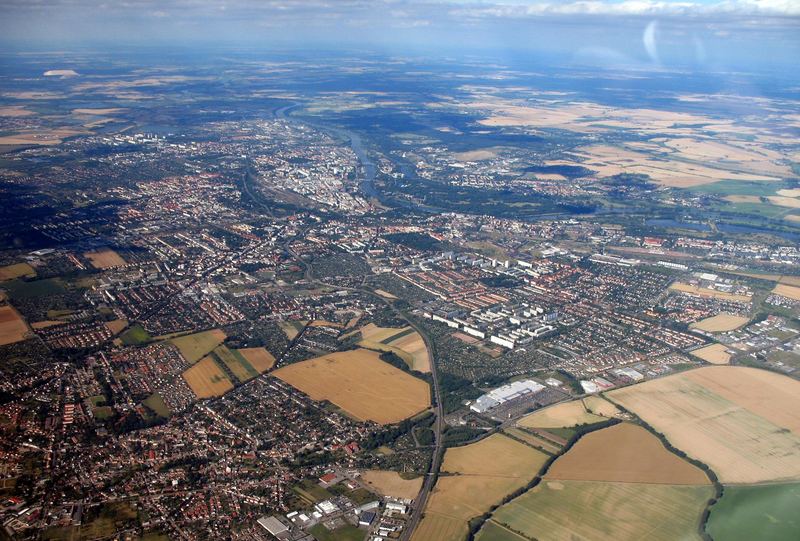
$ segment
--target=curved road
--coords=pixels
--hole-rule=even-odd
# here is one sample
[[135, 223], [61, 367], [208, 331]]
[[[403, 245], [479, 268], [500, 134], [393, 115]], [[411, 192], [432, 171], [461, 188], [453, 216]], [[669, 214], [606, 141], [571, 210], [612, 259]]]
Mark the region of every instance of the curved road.
[[[298, 261], [304, 271], [305, 278], [311, 283], [343, 290], [363, 292], [379, 300], [416, 331], [422, 337], [430, 355], [431, 381], [434, 401], [435, 419], [433, 427], [434, 439], [433, 456], [421, 490], [412, 504], [412, 512], [409, 520], [400, 537], [400, 541], [409, 541], [421, 519], [429, 496], [438, 476], [443, 455], [443, 439], [444, 417], [436, 359], [436, 351], [435, 346], [429, 335], [412, 320], [407, 313], [397, 308], [392, 301], [366, 288], [353, 288], [330, 284], [313, 277], [313, 267], [291, 248], [291, 242], [305, 235], [313, 227], [323, 224], [328, 220], [324, 217], [320, 223], [308, 225], [284, 243], [284, 249]], [[321, 129], [330, 129], [341, 136], [346, 135], [358, 158], [361, 163], [365, 178], [361, 182], [361, 188], [367, 192], [374, 191], [373, 183], [376, 168], [367, 155], [358, 136], [340, 128], [328, 128], [320, 126]], [[248, 184], [251, 180], [249, 170], [243, 180], [244, 191], [255, 203], [262, 206], [272, 215], [270, 206], [254, 193]], [[291, 121], [287, 113], [300, 104], [294, 104], [277, 109], [274, 113], [275, 118]]]

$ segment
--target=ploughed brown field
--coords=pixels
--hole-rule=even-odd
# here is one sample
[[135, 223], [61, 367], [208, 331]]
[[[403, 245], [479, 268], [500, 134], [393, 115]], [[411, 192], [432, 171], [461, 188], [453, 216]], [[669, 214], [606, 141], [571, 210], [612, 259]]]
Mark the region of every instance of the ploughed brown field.
[[0, 306], [0, 345], [6, 345], [24, 340], [29, 331], [28, 325], [14, 307], [8, 305]]

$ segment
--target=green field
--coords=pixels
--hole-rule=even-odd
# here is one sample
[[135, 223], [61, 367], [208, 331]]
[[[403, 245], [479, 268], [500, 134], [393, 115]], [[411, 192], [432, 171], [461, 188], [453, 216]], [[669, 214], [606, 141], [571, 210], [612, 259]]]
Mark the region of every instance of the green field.
[[60, 278], [50, 278], [41, 280], [29, 281], [25, 281], [17, 279], [2, 283], [2, 288], [7, 290], [8, 294], [11, 299], [18, 300], [60, 294], [66, 291], [64, 283]]
[[171, 412], [169, 408], [165, 403], [162, 397], [158, 393], [154, 393], [147, 398], [147, 399], [143, 401], [143, 404], [158, 415], [160, 417], [165, 418], [169, 418]]
[[292, 491], [305, 500], [312, 504], [332, 498], [333, 494], [324, 488], [320, 486], [315, 482], [311, 480], [305, 480], [300, 483], [292, 487]]
[[328, 530], [323, 524], [318, 524], [311, 529], [310, 532], [317, 541], [363, 541], [366, 535], [366, 531], [351, 525], [344, 526], [333, 531]]
[[215, 358], [223, 363], [240, 382], [245, 382], [259, 375], [259, 373], [237, 350], [231, 350], [222, 344], [213, 350], [213, 354]]
[[783, 182], [746, 181], [728, 180], [716, 182], [694, 186], [687, 189], [691, 191], [710, 194], [725, 195], [742, 195], [765, 196], [775, 195], [777, 190], [788, 187]]
[[517, 541], [523, 537], [509, 530], [521, 533], [528, 538], [535, 538], [539, 541], [572, 539], [657, 540], [667, 541], [700, 539], [698, 530], [701, 514], [713, 491], [712, 486], [690, 486], [572, 481], [544, 481], [535, 488], [498, 509], [490, 519], [497, 527], [487, 525], [478, 533], [477, 541]]
[[131, 327], [120, 336], [120, 340], [126, 345], [141, 345], [148, 342], [153, 338], [139, 325], [135, 325]]
[[747, 486], [729, 486], [724, 489], [723, 497], [712, 509], [706, 529], [715, 541], [779, 541], [793, 539], [800, 539], [800, 483]]
[[195, 363], [204, 357], [224, 341], [225, 337], [225, 333], [217, 329], [178, 337], [169, 340], [180, 350], [181, 355], [190, 363]]

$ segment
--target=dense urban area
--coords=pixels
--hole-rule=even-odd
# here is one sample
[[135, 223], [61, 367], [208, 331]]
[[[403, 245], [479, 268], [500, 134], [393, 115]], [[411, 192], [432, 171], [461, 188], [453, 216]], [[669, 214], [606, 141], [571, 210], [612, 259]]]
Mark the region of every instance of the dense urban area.
[[[550, 493], [566, 498], [579, 482], [620, 481], [561, 471], [596, 438], [655, 443], [625, 461], [664, 454], [683, 488], [655, 540], [714, 533], [716, 507], [724, 510], [728, 484], [796, 483], [800, 476], [797, 381], [800, 370], [800, 155], [796, 117], [767, 128], [743, 127], [749, 139], [709, 142], [729, 121], [688, 129], [703, 112], [695, 99], [689, 112], [620, 105], [605, 127], [580, 128], [591, 103], [547, 103], [534, 90], [491, 90], [478, 74], [433, 105], [376, 91], [298, 91], [293, 62], [273, 87], [223, 97], [202, 69], [198, 76], [143, 74], [46, 72], [42, 60], [25, 65], [20, 81], [4, 83], [0, 124], [0, 538], [18, 540], [425, 540], [568, 539], [568, 524], [531, 527], [513, 507]], [[684, 381], [697, 400], [718, 393], [756, 436], [739, 434], [738, 416], [722, 429], [679, 435], [634, 394]], [[631, 171], [608, 157], [612, 146], [647, 157]], [[654, 490], [639, 498], [654, 514], [667, 496]], [[715, 410], [702, 404], [673, 413], [682, 419]], [[697, 164], [727, 146], [716, 167]], [[798, 103], [774, 99], [775, 117]], [[395, 116], [398, 106], [424, 129]], [[635, 529], [618, 538], [649, 538]], [[761, 417], [773, 423], [758, 437]], [[766, 403], [783, 400], [777, 414]], [[527, 121], [525, 106], [540, 116]], [[592, 539], [593, 531], [569, 530]], [[709, 446], [696, 451], [692, 438]]]

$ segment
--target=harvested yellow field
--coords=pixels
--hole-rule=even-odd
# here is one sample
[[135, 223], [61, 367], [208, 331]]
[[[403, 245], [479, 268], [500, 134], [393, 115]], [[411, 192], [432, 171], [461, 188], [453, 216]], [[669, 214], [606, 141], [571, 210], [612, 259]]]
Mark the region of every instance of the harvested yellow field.
[[215, 397], [220, 396], [233, 389], [233, 385], [218, 364], [210, 357], [205, 357], [183, 373], [183, 377], [196, 396], [200, 399]]
[[358, 330], [360, 331], [362, 340], [367, 340], [375, 342], [380, 342], [403, 331], [403, 328], [379, 327], [372, 323], [370, 323]]
[[779, 196], [796, 198], [800, 197], [800, 189], [797, 188], [793, 189], [782, 189], [777, 191], [776, 194]]
[[37, 330], [55, 326], [65, 324], [65, 321], [51, 320], [40, 321], [31, 323], [30, 325], [32, 329]]
[[0, 345], [5, 345], [25, 340], [29, 332], [28, 326], [22, 317], [12, 305], [0, 306]]
[[602, 397], [598, 395], [592, 395], [582, 399], [585, 407], [590, 413], [604, 417], [611, 418], [615, 416], [621, 412], [615, 405]]
[[211, 330], [187, 335], [174, 338], [170, 340], [180, 351], [181, 355], [190, 363], [194, 363], [205, 356], [213, 350], [227, 338], [226, 334], [220, 329]]
[[480, 441], [463, 447], [447, 449], [441, 471], [454, 474], [444, 474], [439, 477], [426, 506], [424, 517], [412, 537], [412, 541], [461, 541], [467, 536], [469, 520], [482, 514], [501, 501], [504, 496], [524, 486], [535, 477], [547, 458], [545, 454], [500, 434], [494, 434]]
[[731, 356], [724, 345], [720, 344], [713, 344], [691, 351], [690, 353], [695, 356], [712, 364], [721, 365], [729, 364]]
[[795, 300], [800, 300], [800, 287], [793, 286], [782, 284], [777, 284], [772, 292]]
[[605, 420], [605, 418], [588, 412], [581, 399], [568, 402], [564, 402], [538, 410], [524, 417], [517, 422], [518, 426], [534, 428], [554, 428], [571, 427], [580, 424], [585, 424], [599, 422]]
[[288, 321], [283, 321], [279, 323], [279, 327], [283, 330], [289, 340], [295, 339], [308, 323], [308, 321], [296, 320], [292, 320]]
[[693, 485], [710, 484], [710, 480], [701, 469], [680, 458], [666, 449], [660, 440], [643, 427], [629, 423], [620, 423], [611, 427], [589, 433], [581, 438], [572, 448], [553, 463], [545, 477], [549, 479], [562, 480], [600, 481], [678, 485]]
[[247, 348], [239, 349], [238, 351], [260, 374], [272, 368], [275, 363], [275, 359], [273, 355], [263, 347], [258, 347], [256, 348]]
[[310, 327], [325, 327], [340, 328], [344, 328], [344, 325], [338, 323], [325, 320], [314, 320], [307, 325]]
[[111, 249], [105, 249], [93, 252], [87, 252], [83, 254], [91, 263], [96, 269], [104, 269], [122, 266], [128, 264], [121, 256]]
[[413, 500], [420, 492], [423, 482], [423, 477], [421, 476], [411, 479], [405, 479], [397, 472], [389, 470], [367, 470], [361, 472], [361, 480], [375, 491], [385, 496], [408, 499]]
[[360, 330], [362, 339], [358, 344], [362, 347], [370, 349], [395, 353], [413, 370], [425, 373], [430, 372], [430, 360], [427, 348], [421, 336], [409, 326], [402, 328], [384, 328], [378, 327], [373, 324], [369, 324]]
[[670, 285], [670, 289], [693, 295], [704, 297], [711, 297], [740, 302], [751, 302], [751, 297], [742, 295], [738, 295], [720, 291], [678, 282]]
[[115, 335], [119, 333], [127, 327], [129, 321], [121, 319], [110, 321], [105, 323], [106, 327]]
[[753, 368], [713, 365], [608, 392], [607, 396], [636, 414], [664, 435], [676, 447], [705, 463], [717, 474], [723, 483], [748, 483], [800, 479], [800, 395], [800, 382], [786, 376]]
[[32, 111], [25, 109], [24, 106], [0, 106], [0, 117], [21, 117], [34, 115], [35, 113]]
[[768, 200], [773, 204], [778, 206], [790, 208], [800, 208], [800, 198], [789, 197], [779, 196], [768, 196]]
[[617, 483], [582, 481], [546, 481], [498, 509], [475, 538], [479, 541], [525, 541], [533, 539], [541, 541], [598, 541], [602, 540], [629, 541], [699, 541], [698, 528], [705, 504], [714, 492], [710, 485], [693, 486], [635, 483]]
[[724, 332], [734, 330], [746, 324], [749, 320], [748, 318], [725, 313], [722, 313], [715, 316], [704, 319], [694, 323], [689, 327], [708, 332]]
[[457, 153], [452, 154], [457, 160], [464, 161], [480, 161], [494, 158], [498, 155], [496, 151], [492, 149], [483, 149], [477, 150]]
[[376, 289], [374, 292], [382, 297], [392, 300], [397, 299], [397, 297], [396, 296], [381, 289]]
[[747, 195], [729, 195], [722, 198], [725, 200], [734, 203], [754, 203], [756, 204], [761, 203], [761, 199], [759, 196]]
[[274, 375], [310, 396], [313, 400], [328, 400], [360, 420], [370, 420], [380, 424], [395, 423], [410, 417], [430, 407], [430, 389], [427, 383], [380, 360], [378, 353], [363, 349], [351, 351], [338, 352], [286, 366], [275, 371]]
[[110, 115], [123, 112], [127, 109], [121, 108], [78, 108], [72, 110], [72, 114], [79, 115]]
[[19, 263], [16, 264], [0, 267], [0, 281], [12, 280], [21, 277], [32, 277], [36, 276], [35, 270], [27, 263]]

